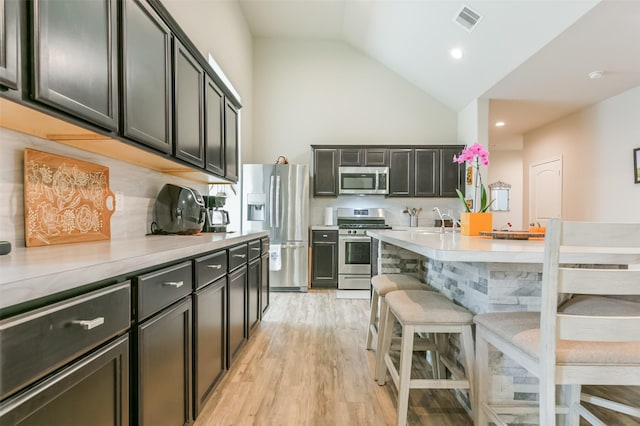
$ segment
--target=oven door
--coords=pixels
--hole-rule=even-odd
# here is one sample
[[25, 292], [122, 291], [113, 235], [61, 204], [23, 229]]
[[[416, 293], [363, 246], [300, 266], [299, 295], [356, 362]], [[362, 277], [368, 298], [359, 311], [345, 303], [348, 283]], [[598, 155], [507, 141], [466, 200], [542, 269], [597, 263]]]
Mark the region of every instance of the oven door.
[[339, 261], [338, 270], [339, 274], [361, 274], [370, 275], [371, 269], [371, 237], [363, 235], [339, 235]]

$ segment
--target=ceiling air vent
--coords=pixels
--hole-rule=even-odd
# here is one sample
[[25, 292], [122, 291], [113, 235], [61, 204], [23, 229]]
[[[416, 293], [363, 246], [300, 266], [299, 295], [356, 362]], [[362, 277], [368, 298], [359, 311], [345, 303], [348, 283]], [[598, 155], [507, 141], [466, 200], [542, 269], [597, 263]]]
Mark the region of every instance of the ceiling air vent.
[[455, 22], [466, 30], [466, 31], [471, 32], [475, 27], [480, 20], [482, 16], [467, 6], [463, 6], [457, 14], [454, 19]]

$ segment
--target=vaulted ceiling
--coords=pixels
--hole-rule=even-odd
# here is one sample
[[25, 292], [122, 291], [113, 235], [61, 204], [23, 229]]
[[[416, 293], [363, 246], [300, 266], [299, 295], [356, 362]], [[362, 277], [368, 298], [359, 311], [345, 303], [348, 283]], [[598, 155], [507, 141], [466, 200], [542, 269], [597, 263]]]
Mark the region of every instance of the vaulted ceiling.
[[[500, 119], [507, 124], [501, 128], [490, 127], [491, 140], [507, 139], [614, 95], [640, 85], [640, 1], [634, 0], [471, 0], [467, 1], [449, 0], [238, 0], [254, 37], [277, 37], [299, 39], [327, 39], [344, 41], [391, 69], [453, 110], [459, 111], [475, 99], [490, 99], [490, 124]], [[465, 30], [454, 19], [465, 6], [481, 16], [472, 31]], [[462, 49], [463, 57], [457, 61], [450, 56], [450, 50], [455, 47]], [[590, 79], [588, 73], [603, 70], [602, 78]]]

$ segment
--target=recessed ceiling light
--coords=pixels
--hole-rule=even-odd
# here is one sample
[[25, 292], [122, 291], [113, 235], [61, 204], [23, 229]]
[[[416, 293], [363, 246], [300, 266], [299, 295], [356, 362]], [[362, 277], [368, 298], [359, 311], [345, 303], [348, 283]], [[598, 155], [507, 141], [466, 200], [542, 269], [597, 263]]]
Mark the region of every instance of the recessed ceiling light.
[[463, 57], [463, 53], [461, 49], [459, 48], [453, 48], [450, 52], [451, 56], [456, 59], [460, 59]]
[[495, 123], [496, 128], [497, 127], [501, 127], [505, 126], [505, 122], [501, 121], [499, 121]]
[[605, 71], [597, 70], [589, 73], [588, 75], [590, 79], [598, 79], [602, 77]]

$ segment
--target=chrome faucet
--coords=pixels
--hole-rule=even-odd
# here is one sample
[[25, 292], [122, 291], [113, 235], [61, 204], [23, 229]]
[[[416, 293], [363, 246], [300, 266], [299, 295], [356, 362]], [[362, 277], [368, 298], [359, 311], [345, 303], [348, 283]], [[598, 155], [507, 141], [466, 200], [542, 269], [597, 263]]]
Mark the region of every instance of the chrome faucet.
[[452, 221], [452, 232], [456, 232], [456, 224], [459, 228], [461, 225], [460, 221], [459, 221], [452, 216], [446, 213], [444, 213], [440, 216], [450, 218]]
[[438, 215], [440, 219], [441, 223], [441, 232], [444, 233], [445, 229], [445, 223], [443, 215], [438, 207], [437, 206], [432, 209], [432, 210], [436, 212]]

